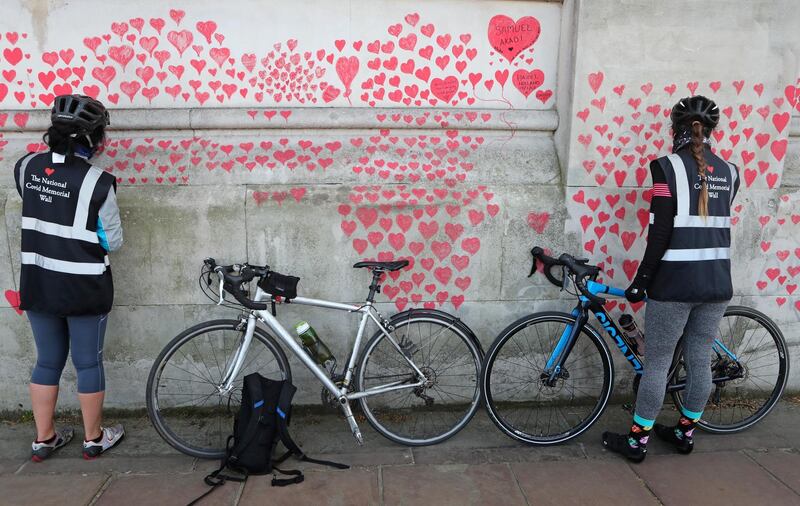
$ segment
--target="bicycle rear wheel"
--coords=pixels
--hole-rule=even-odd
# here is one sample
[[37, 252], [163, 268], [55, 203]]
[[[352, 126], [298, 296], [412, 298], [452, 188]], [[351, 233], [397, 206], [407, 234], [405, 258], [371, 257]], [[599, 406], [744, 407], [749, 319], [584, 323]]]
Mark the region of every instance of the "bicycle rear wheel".
[[590, 427], [600, 416], [608, 402], [613, 384], [613, 363], [607, 346], [596, 330], [589, 325], [585, 325], [564, 365], [555, 385], [549, 386], [542, 379], [548, 359], [565, 329], [575, 321], [575, 317], [566, 313], [545, 312], [526, 316], [509, 325], [496, 339], [487, 353], [481, 375], [481, 383], [486, 409], [492, 420], [500, 430], [512, 438], [532, 445], [552, 445], [574, 438]]
[[239, 320], [216, 320], [202, 323], [184, 331], [167, 344], [155, 361], [148, 377], [146, 399], [148, 415], [159, 435], [169, 444], [182, 453], [199, 458], [222, 458], [225, 454], [227, 437], [232, 433], [233, 419], [239, 410], [243, 376], [255, 372], [274, 380], [291, 380], [291, 373], [285, 354], [270, 335], [257, 326], [250, 346], [230, 392], [220, 392], [219, 386], [227, 369], [244, 338], [245, 328]]
[[[401, 347], [403, 354], [411, 359], [424, 374], [428, 381], [425, 386], [398, 390], [360, 398], [360, 405], [365, 416], [374, 429], [390, 440], [408, 446], [419, 446], [436, 444], [450, 438], [466, 425], [478, 409], [480, 398], [478, 379], [482, 357], [481, 350], [454, 318], [430, 314], [409, 315], [392, 320], [393, 330], [389, 333]], [[380, 330], [368, 342], [358, 360], [357, 392], [393, 383], [414, 383], [418, 382], [416, 373], [386, 336]]]
[[[736, 356], [736, 361], [729, 359], [726, 353], [716, 350], [712, 354], [711, 368], [713, 377], [736, 375], [740, 378], [715, 385], [698, 426], [706, 431], [714, 433], [733, 433], [747, 429], [764, 418], [774, 408], [783, 392], [788, 378], [789, 361], [784, 338], [776, 324], [764, 314], [751, 308], [730, 305], [721, 321], [717, 338], [726, 348]], [[673, 374], [670, 378], [670, 385], [686, 383], [686, 371], [681, 350], [677, 350]], [[682, 391], [672, 392], [673, 401], [679, 409], [683, 408]]]

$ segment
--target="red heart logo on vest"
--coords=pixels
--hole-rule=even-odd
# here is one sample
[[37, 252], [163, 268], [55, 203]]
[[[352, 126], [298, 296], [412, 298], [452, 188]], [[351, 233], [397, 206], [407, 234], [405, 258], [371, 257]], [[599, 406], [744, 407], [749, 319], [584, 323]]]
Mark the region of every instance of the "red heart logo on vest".
[[45, 172], [47, 176], [51, 176], [55, 171], [55, 169], [51, 168], [47, 167], [49, 168], [45, 168], [44, 171]]

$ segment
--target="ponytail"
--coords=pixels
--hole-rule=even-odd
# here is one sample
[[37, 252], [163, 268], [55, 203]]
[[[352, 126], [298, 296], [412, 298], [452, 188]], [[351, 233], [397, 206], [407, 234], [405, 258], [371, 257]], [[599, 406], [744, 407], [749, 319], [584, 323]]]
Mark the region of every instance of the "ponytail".
[[698, 214], [703, 217], [708, 217], [708, 195], [707, 174], [707, 164], [704, 153], [704, 127], [699, 121], [695, 121], [691, 126], [692, 136], [692, 141], [690, 147], [692, 155], [697, 164], [699, 179], [700, 177], [701, 190], [697, 206]]

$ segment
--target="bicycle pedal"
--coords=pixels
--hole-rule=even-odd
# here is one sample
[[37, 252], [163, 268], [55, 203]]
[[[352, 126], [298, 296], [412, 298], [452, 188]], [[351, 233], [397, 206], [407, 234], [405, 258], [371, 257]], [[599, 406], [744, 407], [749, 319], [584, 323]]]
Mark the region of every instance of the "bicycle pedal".
[[621, 406], [621, 409], [627, 412], [632, 415], [634, 414], [634, 405], [630, 403], [626, 403]]
[[357, 430], [353, 432], [353, 435], [357, 442], [359, 446], [363, 446], [364, 442], [363, 437], [360, 431], [358, 430]]

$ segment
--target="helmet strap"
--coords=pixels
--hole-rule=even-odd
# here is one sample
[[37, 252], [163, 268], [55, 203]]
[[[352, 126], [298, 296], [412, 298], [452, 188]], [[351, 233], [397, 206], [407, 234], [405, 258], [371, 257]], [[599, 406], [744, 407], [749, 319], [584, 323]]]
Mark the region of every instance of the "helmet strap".
[[95, 147], [90, 148], [82, 145], [78, 143], [75, 147], [75, 153], [79, 155], [88, 159], [92, 157], [95, 151]]
[[94, 154], [96, 150], [96, 147], [92, 141], [88, 133], [84, 133], [83, 136], [89, 144], [89, 147], [85, 146], [80, 143], [75, 143], [74, 141], [79, 135], [79, 133], [73, 133], [68, 136], [73, 140], [72, 152], [86, 158], [91, 158]]

